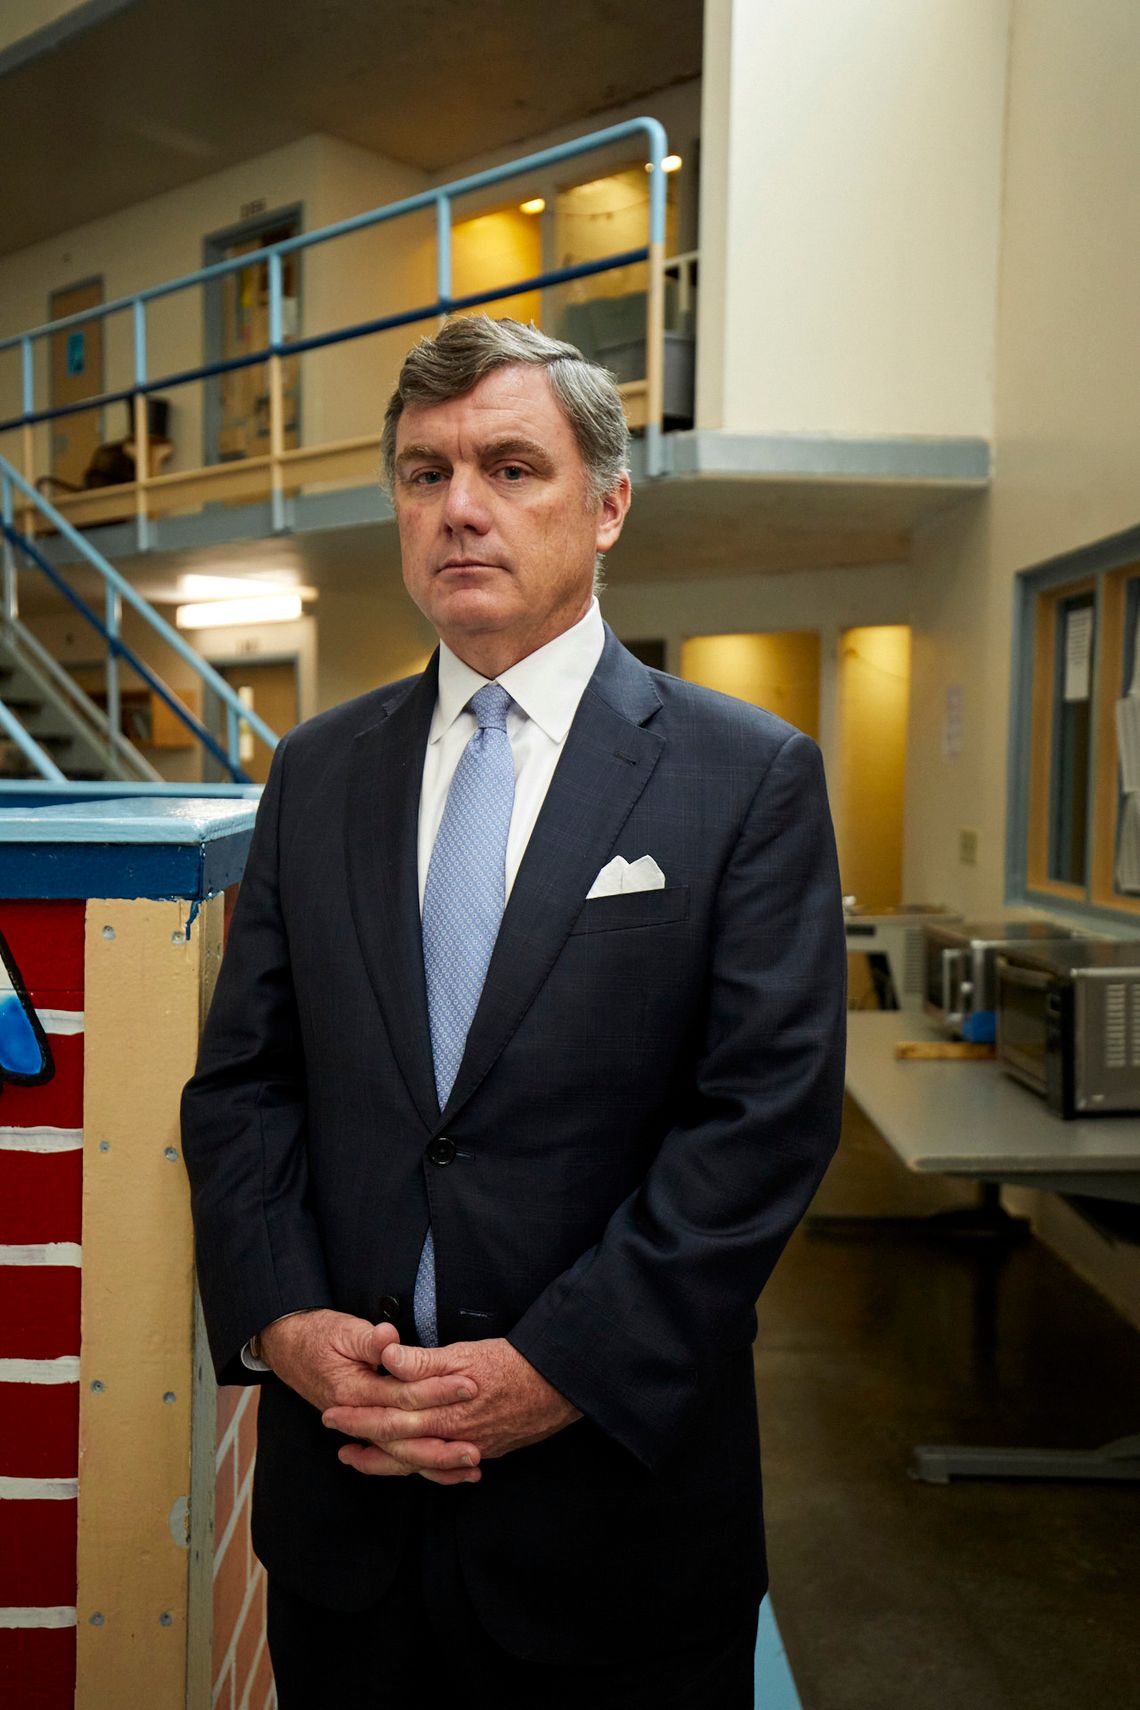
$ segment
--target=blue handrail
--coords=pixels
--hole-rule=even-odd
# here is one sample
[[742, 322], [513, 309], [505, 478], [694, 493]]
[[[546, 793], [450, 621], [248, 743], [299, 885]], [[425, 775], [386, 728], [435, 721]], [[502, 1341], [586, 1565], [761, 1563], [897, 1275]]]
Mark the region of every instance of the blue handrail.
[[94, 610], [50, 563], [31, 541], [12, 526], [0, 520], [0, 532], [47, 577], [53, 585], [101, 637], [111, 652], [130, 666], [163, 701], [200, 744], [230, 772], [232, 781], [246, 783], [253, 781], [241, 767], [232, 763], [227, 753], [210, 732], [164, 681], [130, 646], [108, 628]]
[[[660, 366], [663, 361], [663, 273], [666, 215], [666, 190], [663, 163], [669, 150], [665, 130], [658, 120], [647, 116], [633, 119], [329, 225], [199, 269], [194, 272], [0, 340], [0, 352], [19, 347], [22, 361], [22, 410], [0, 424], [0, 432], [25, 427], [265, 361], [271, 357], [293, 354], [530, 290], [647, 259], [650, 264], [647, 342], [650, 399], [646, 429], [646, 463], [649, 474], [660, 473], [662, 420]], [[456, 298], [452, 292], [451, 225], [454, 200], [514, 177], [610, 146], [636, 134], [646, 137], [649, 168], [649, 246], [575, 268], [555, 269], [511, 286]], [[301, 340], [285, 340], [282, 257], [429, 208], [435, 209], [437, 229], [436, 300], [407, 312]], [[148, 377], [146, 305], [165, 297], [264, 262], [268, 268], [270, 341], [265, 350], [156, 379]], [[70, 328], [128, 310], [133, 316], [134, 372], [132, 387], [37, 412], [34, 393], [34, 351], [36, 342]]]
[[[108, 645], [109, 660], [125, 657], [228, 771], [236, 782], [250, 781], [238, 761], [238, 733], [242, 721], [273, 750], [278, 737], [253, 710], [245, 705], [230, 685], [166, 622], [96, 548], [0, 456], [0, 537], [27, 555], [102, 634]], [[15, 486], [100, 576], [107, 591], [109, 611], [114, 599], [126, 601], [228, 709], [229, 752], [186, 710], [162, 681], [121, 641], [116, 624], [104, 623], [64, 581], [45, 558], [14, 526], [12, 490]]]
[[[259, 365], [272, 356], [287, 353], [294, 356], [431, 318], [440, 311], [436, 302], [318, 334], [289, 340], [284, 346], [271, 345], [152, 379], [142, 385], [94, 394], [77, 402], [49, 407], [0, 419], [0, 433], [80, 414], [143, 395]], [[649, 259], [649, 246], [641, 246], [595, 261], [550, 270], [510, 284], [505, 290], [500, 286], [448, 300], [452, 311], [599, 274]], [[245, 266], [258, 259], [255, 254], [242, 257]], [[55, 331], [65, 323], [52, 323]]]

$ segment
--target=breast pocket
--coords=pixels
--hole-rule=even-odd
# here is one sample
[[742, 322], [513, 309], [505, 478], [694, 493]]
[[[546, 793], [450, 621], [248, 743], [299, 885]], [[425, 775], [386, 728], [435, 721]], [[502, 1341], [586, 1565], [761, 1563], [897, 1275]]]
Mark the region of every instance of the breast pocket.
[[689, 886], [676, 886], [589, 899], [585, 902], [571, 930], [572, 934], [659, 926], [683, 920], [687, 917], [689, 904]]

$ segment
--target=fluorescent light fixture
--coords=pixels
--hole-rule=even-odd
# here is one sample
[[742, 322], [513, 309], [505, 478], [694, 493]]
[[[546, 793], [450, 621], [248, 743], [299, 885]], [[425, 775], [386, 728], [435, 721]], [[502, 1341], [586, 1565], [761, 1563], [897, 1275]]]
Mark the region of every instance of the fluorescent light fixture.
[[537, 215], [544, 211], [546, 205], [544, 197], [534, 197], [523, 202], [520, 206], [520, 211], [528, 215]]
[[193, 573], [188, 573], [179, 578], [180, 591], [190, 600], [203, 600], [248, 598], [260, 591], [256, 582], [243, 578]]
[[[683, 164], [682, 157], [676, 154], [669, 154], [662, 159], [662, 169], [667, 174], [680, 170]], [[652, 162], [647, 162], [645, 168], [646, 172], [651, 173], [654, 169]]]
[[300, 594], [291, 593], [239, 599], [231, 598], [183, 605], [176, 608], [175, 621], [178, 629], [193, 630], [214, 627], [249, 625], [294, 621], [302, 616], [302, 600]]

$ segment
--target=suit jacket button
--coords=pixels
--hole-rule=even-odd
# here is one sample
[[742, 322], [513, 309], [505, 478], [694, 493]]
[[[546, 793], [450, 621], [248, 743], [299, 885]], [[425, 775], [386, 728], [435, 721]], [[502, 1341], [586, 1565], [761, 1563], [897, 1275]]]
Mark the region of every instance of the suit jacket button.
[[444, 1136], [432, 1141], [427, 1149], [427, 1154], [429, 1161], [438, 1166], [442, 1167], [450, 1164], [456, 1156], [456, 1148], [453, 1142]]
[[378, 1306], [378, 1316], [381, 1321], [396, 1322], [399, 1316], [400, 1304], [398, 1297], [387, 1295], [380, 1299]]

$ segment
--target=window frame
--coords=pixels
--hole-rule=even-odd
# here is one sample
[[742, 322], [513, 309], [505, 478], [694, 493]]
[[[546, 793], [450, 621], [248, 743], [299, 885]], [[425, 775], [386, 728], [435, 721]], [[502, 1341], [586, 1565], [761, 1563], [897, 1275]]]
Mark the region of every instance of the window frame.
[[[1140, 620], [1140, 526], [1022, 572], [1016, 577], [1007, 810], [1006, 900], [1008, 904], [1060, 910], [1086, 920], [1135, 924], [1140, 916], [1140, 895], [1123, 895], [1115, 889], [1116, 856], [1123, 799], [1117, 753], [1115, 706], [1132, 678], [1124, 647]], [[1049, 877], [1050, 831], [1058, 773], [1055, 739], [1058, 696], [1063, 673], [1058, 671], [1058, 617], [1066, 602], [1091, 592], [1093, 600], [1085, 883], [1075, 884]]]

